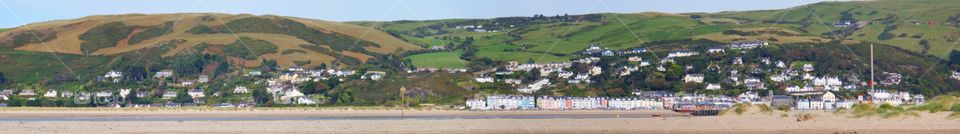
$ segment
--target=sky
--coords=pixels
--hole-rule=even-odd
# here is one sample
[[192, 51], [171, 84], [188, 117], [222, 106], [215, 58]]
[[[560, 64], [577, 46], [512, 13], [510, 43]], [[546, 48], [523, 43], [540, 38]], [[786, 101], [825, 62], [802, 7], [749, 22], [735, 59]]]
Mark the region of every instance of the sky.
[[219, 13], [290, 16], [335, 21], [379, 21], [448, 19], [457, 18], [487, 18], [517, 16], [531, 16], [535, 14], [553, 15], [564, 14], [661, 12], [675, 13], [737, 11], [772, 9], [779, 9], [819, 2], [825, 0], [0, 0], [0, 28], [9, 28], [31, 23], [63, 19], [70, 19], [93, 15], [125, 14], [130, 13]]

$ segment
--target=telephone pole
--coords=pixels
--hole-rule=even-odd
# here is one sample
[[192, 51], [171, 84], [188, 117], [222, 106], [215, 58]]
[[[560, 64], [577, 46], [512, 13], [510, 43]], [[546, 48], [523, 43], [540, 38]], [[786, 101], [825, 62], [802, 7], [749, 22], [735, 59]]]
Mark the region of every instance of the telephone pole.
[[401, 103], [401, 118], [405, 118], [405, 116], [404, 109], [405, 111], [406, 102], [404, 101], [405, 95], [405, 93], [404, 95], [406, 89], [405, 87], [401, 87], [400, 89], [400, 93], [401, 99], [400, 97]]

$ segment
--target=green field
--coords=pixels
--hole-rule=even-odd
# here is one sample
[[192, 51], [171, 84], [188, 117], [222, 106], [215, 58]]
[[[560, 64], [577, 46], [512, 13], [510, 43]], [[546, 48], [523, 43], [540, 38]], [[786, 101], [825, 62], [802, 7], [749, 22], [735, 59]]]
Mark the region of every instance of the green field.
[[530, 52], [520, 51], [516, 49], [520, 48], [516, 46], [504, 45], [494, 45], [492, 46], [483, 47], [479, 48], [480, 50], [476, 54], [477, 57], [486, 57], [494, 60], [505, 61], [514, 61], [525, 62], [531, 60], [539, 63], [554, 62], [562, 62], [569, 61], [569, 58], [559, 57], [554, 55], [548, 54]]
[[460, 59], [460, 57], [463, 53], [463, 51], [453, 51], [449, 52], [437, 52], [420, 54], [408, 56], [407, 59], [411, 60], [413, 65], [417, 67], [421, 67], [444, 68], [465, 68], [467, 61]]

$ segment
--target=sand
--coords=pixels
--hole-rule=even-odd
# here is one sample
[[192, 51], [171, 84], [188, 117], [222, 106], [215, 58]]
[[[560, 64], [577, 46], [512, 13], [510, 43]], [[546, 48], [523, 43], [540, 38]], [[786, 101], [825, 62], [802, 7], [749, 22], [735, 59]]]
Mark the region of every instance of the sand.
[[[0, 111], [0, 119], [31, 118], [62, 118], [69, 117], [98, 118], [206, 118], [213, 117], [236, 118], [259, 117], [350, 117], [343, 119], [302, 120], [252, 120], [230, 121], [217, 120], [175, 121], [18, 121], [12, 120], [0, 121], [0, 129], [4, 133], [28, 134], [33, 133], [270, 133], [738, 133], [838, 133], [842, 134], [889, 133], [960, 133], [960, 120], [946, 118], [947, 113], [921, 113], [921, 117], [907, 117], [887, 118], [871, 117], [855, 118], [822, 111], [796, 111], [785, 113], [749, 113], [742, 115], [731, 114], [722, 116], [681, 116], [670, 111], [516, 111], [486, 112], [460, 111], [404, 111], [404, 118], [361, 118], [365, 117], [396, 117], [400, 111], [392, 110], [375, 110], [361, 111], [349, 110], [303, 111], [290, 110], [260, 111], [66, 111]], [[597, 118], [509, 118], [515, 116], [545, 116], [570, 116], [591, 115]], [[797, 115], [811, 114], [813, 119], [797, 122]], [[504, 118], [470, 118], [469, 117], [507, 116]], [[664, 117], [637, 116], [660, 114]], [[448, 118], [450, 117], [468, 117], [468, 118]]]

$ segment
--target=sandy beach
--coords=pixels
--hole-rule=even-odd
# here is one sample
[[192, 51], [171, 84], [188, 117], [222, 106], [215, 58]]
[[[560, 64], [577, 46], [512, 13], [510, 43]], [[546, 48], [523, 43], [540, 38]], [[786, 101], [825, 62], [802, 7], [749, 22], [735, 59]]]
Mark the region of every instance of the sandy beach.
[[[946, 118], [948, 113], [921, 113], [919, 117], [902, 117], [888, 118], [870, 117], [854, 118], [847, 115], [838, 115], [824, 111], [800, 111], [769, 113], [746, 113], [742, 115], [730, 114], [722, 116], [687, 116], [669, 111], [660, 110], [648, 111], [447, 111], [422, 110], [418, 111], [403, 111], [403, 118], [397, 118], [401, 114], [399, 110], [314, 110], [300, 111], [296, 110], [202, 111], [88, 111], [34, 110], [0, 110], [0, 129], [5, 133], [29, 134], [34, 133], [738, 133], [838, 133], [842, 134], [887, 133], [960, 133], [960, 120]], [[797, 117], [804, 114], [811, 115], [811, 119], [804, 121], [797, 121]], [[251, 120], [220, 120], [222, 119], [253, 119]], [[175, 120], [148, 120], [172, 118]], [[49, 120], [25, 120], [27, 119], [51, 119]], [[655, 114], [663, 115], [660, 117], [651, 117]]]

